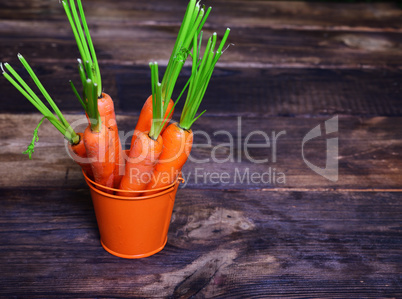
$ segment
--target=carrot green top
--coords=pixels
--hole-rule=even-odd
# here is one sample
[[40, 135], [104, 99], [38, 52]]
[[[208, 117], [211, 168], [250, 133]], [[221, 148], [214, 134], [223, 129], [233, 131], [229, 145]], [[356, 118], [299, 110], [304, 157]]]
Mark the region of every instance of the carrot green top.
[[157, 62], [150, 62], [151, 74], [152, 96], [152, 112], [153, 112], [151, 128], [149, 134], [150, 138], [157, 140], [158, 137], [163, 127], [163, 120], [164, 116], [163, 103], [161, 95], [161, 84], [159, 81], [158, 66]]
[[34, 82], [53, 110], [54, 113], [45, 105], [28, 85], [8, 63], [4, 63], [4, 67], [9, 71], [10, 75], [5, 71], [2, 63], [1, 67], [3, 76], [43, 114], [43, 118], [35, 130], [32, 142], [25, 153], [29, 153], [29, 159], [34, 151], [34, 144], [38, 139], [38, 129], [44, 119], [48, 119], [53, 124], [56, 129], [58, 129], [71, 144], [77, 144], [80, 140], [79, 136], [78, 136], [64, 117], [59, 109], [39, 80], [28, 63], [20, 53], [18, 57], [21, 62], [30, 75]]
[[205, 13], [205, 5], [201, 8], [199, 4], [196, 0], [190, 0], [187, 7], [180, 29], [165, 72], [161, 84], [161, 95], [163, 103], [163, 112], [165, 113], [172, 95], [177, 79], [192, 47], [193, 46], [191, 42], [193, 38], [194, 34], [199, 34], [210, 12], [211, 8], [210, 6]]
[[83, 92], [82, 92], [84, 100], [82, 100], [72, 82], [70, 81], [72, 87], [75, 94], [91, 120], [91, 129], [95, 131], [99, 131], [101, 127], [101, 122], [97, 105], [97, 100], [102, 94], [102, 84], [99, 66], [94, 48], [89, 31], [81, 1], [82, 0], [77, 0], [78, 8], [78, 13], [74, 0], [61, 0], [71, 27], [80, 53], [81, 59], [78, 59], [78, 66], [83, 88]]
[[180, 123], [180, 127], [187, 130], [191, 128], [192, 124], [206, 111], [204, 111], [196, 117], [197, 111], [204, 96], [216, 64], [223, 52], [223, 48], [230, 32], [228, 27], [216, 52], [215, 48], [217, 40], [217, 35], [215, 32], [209, 39], [203, 56], [200, 60], [199, 55], [201, 46], [202, 32], [200, 35], [200, 40], [197, 49], [197, 35], [194, 35], [193, 44], [193, 52], [192, 56], [193, 60], [192, 67], [192, 72], [189, 84], [189, 88], [181, 116]]

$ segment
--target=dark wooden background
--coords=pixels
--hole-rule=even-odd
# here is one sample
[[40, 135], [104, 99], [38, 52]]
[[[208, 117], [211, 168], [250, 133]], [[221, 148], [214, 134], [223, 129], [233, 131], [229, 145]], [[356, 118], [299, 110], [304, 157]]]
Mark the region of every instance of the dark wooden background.
[[[65, 152], [62, 136], [48, 124], [42, 125], [33, 161], [22, 154], [40, 117], [33, 108], [4, 78], [0, 78], [0, 161], [0, 296], [49, 298], [78, 297], [138, 297], [209, 298], [213, 297], [360, 298], [402, 298], [401, 252], [402, 110], [402, 10], [394, 3], [333, 3], [238, 0], [204, 1], [214, 7], [203, 32], [208, 35], [216, 30], [221, 37], [226, 27], [231, 27], [229, 42], [234, 44], [223, 56], [215, 72], [202, 106], [207, 112], [194, 126], [194, 130], [203, 130], [212, 136], [212, 146], [229, 141], [221, 135], [213, 136], [217, 130], [225, 130], [244, 140], [252, 130], [262, 130], [270, 136], [272, 132], [287, 131], [279, 140], [276, 163], [271, 159], [272, 148], [249, 150], [254, 159], [270, 158], [267, 163], [253, 164], [242, 153], [242, 162], [186, 164], [184, 173], [190, 175], [185, 188], [178, 191], [167, 244], [164, 250], [148, 259], [126, 260], [111, 256], [101, 247], [89, 191], [78, 168]], [[166, 65], [187, 1], [127, 1], [83, 1], [101, 67], [104, 89], [115, 100], [119, 128], [123, 131], [132, 130], [144, 101], [150, 93], [150, 59]], [[16, 56], [19, 51], [28, 60], [70, 122], [82, 118], [81, 107], [70, 91], [68, 79], [80, 82], [76, 70], [77, 48], [60, 2], [45, 0], [0, 0], [0, 60], [22, 71]], [[339, 120], [339, 180], [335, 183], [321, 177], [308, 168], [301, 157], [301, 141], [308, 131], [337, 114]], [[236, 170], [262, 173], [271, 167], [286, 175], [286, 183], [215, 183], [194, 178], [194, 171], [198, 166], [209, 172], [228, 172], [233, 178]], [[306, 149], [306, 158], [323, 167], [325, 162], [325, 139], [313, 141]], [[210, 158], [213, 148], [198, 146], [193, 149], [194, 158]], [[229, 155], [227, 147], [214, 152], [218, 158], [225, 159]], [[242, 122], [240, 137], [237, 132], [238, 116]], [[205, 138], [196, 135], [196, 143], [205, 143]], [[262, 143], [257, 135], [251, 142]]]

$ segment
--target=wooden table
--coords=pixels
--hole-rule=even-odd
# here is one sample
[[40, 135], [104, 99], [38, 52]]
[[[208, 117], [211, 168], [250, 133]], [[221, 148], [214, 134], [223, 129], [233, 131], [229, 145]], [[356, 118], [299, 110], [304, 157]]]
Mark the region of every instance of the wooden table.
[[[216, 31], [221, 36], [227, 26], [232, 29], [229, 41], [234, 44], [224, 54], [216, 70], [202, 106], [207, 112], [194, 126], [194, 130], [207, 132], [211, 143], [198, 131], [192, 155], [196, 159], [207, 159], [202, 163], [190, 162], [185, 165], [186, 186], [178, 191], [166, 247], [159, 253], [146, 259], [130, 260], [113, 257], [102, 248], [88, 188], [79, 169], [66, 154], [62, 136], [47, 122], [39, 131], [40, 138], [32, 160], [22, 153], [31, 140], [32, 132], [41, 117], [34, 109], [3, 77], [0, 81], [1, 96], [0, 179], [0, 297], [60, 298], [69, 297], [136, 297], [209, 298], [213, 297], [370, 298], [400, 298], [402, 294], [401, 258], [402, 102], [401, 68], [402, 64], [402, 10], [392, 3], [358, 4], [217, 0], [205, 2], [214, 7], [204, 30], [204, 36]], [[104, 88], [115, 100], [119, 129], [125, 132], [133, 129], [144, 101], [150, 93], [150, 72], [147, 64], [151, 59], [166, 65], [187, 1], [126, 1], [86, 1], [84, 5], [101, 66]], [[56, 1], [34, 0], [3, 0], [0, 5], [0, 58], [21, 70], [16, 54], [21, 51], [72, 123], [83, 116], [78, 102], [71, 93], [68, 80], [79, 82], [76, 66], [77, 49], [61, 5]], [[309, 131], [338, 115], [338, 130], [327, 137], [339, 139], [339, 176], [337, 181], [331, 181], [319, 175], [307, 166], [302, 157], [302, 141]], [[305, 159], [320, 167], [325, 167], [326, 135], [304, 144]], [[269, 146], [244, 150], [244, 142], [266, 144], [263, 134], [248, 135], [255, 130], [265, 132], [271, 142]], [[206, 173], [228, 173], [230, 180], [215, 180]], [[263, 180], [244, 177], [245, 173], [260, 175], [270, 171]], [[186, 66], [179, 85], [184, 83], [190, 69]], [[275, 152], [272, 140], [280, 131]], [[229, 147], [229, 134], [233, 137], [233, 146]], [[261, 164], [249, 159], [260, 160], [269, 159]]]

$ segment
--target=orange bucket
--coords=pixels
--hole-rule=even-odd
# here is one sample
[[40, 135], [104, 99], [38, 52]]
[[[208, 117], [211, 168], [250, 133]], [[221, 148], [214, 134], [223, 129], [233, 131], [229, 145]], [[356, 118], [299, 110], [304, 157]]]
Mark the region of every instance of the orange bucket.
[[[98, 189], [96, 183], [87, 177], [84, 172], [85, 179], [90, 188], [91, 195], [101, 238], [101, 243], [104, 249], [115, 256], [131, 259], [148, 257], [162, 250], [167, 242], [167, 235], [173, 209], [176, 193], [180, 182], [185, 181], [180, 177], [172, 184], [163, 188], [149, 190], [158, 192], [147, 196], [143, 191], [123, 191], [133, 193], [132, 197], [125, 197], [107, 193], [105, 189], [112, 191], [122, 191], [117, 189], [100, 186], [102, 190]], [[141, 193], [145, 195], [140, 196]]]

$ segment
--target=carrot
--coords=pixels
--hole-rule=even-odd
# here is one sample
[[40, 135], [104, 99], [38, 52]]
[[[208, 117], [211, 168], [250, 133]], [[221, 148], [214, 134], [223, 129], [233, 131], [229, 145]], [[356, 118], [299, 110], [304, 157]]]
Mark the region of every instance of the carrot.
[[[126, 190], [137, 191], [144, 190], [149, 182], [158, 159], [162, 151], [163, 143], [161, 135], [155, 140], [149, 137], [148, 133], [139, 132], [132, 148], [130, 151], [125, 170], [125, 174], [122, 179], [120, 184], [119, 189]], [[134, 195], [127, 192], [118, 192], [118, 195], [125, 196], [132, 196]]]
[[[114, 143], [115, 145], [115, 160], [114, 183], [114, 187], [118, 187], [120, 183], [122, 177], [124, 173], [124, 169], [125, 165], [120, 138], [119, 136], [115, 113], [113, 101], [109, 95], [103, 92], [102, 92], [100, 97], [97, 100], [98, 111], [102, 122], [111, 132], [110, 132], [116, 140]], [[84, 109], [87, 109], [87, 104], [82, 101], [71, 80], [70, 83], [76, 95], [82, 103]], [[81, 61], [79, 59], [79, 66], [80, 72], [83, 72], [82, 65]], [[90, 122], [87, 112], [86, 114], [89, 124]], [[85, 76], [85, 72], [84, 74], [80, 76]]]
[[[78, 68], [83, 88], [83, 101], [71, 81], [70, 83], [73, 90], [87, 114], [94, 136], [89, 134], [84, 134], [84, 139], [88, 136], [88, 146], [94, 150], [93, 145], [113, 146], [114, 148], [109, 148], [99, 149], [99, 153], [91, 152], [91, 155], [97, 156], [97, 160], [105, 161], [108, 165], [106, 168], [105, 177], [101, 179], [101, 173], [97, 173], [103, 168], [96, 161], [93, 165], [95, 180], [97, 179], [110, 185], [109, 178], [109, 164], [114, 161], [113, 178], [113, 184], [107, 187], [117, 187], [124, 173], [124, 160], [122, 151], [121, 142], [119, 137], [113, 101], [109, 95], [102, 92], [102, 84], [99, 66], [93, 44], [90, 35], [81, 0], [77, 0], [78, 12], [74, 0], [63, 0], [62, 3], [74, 35], [81, 57], [78, 61]], [[101, 153], [108, 156], [101, 157]], [[93, 141], [98, 138], [98, 142]], [[90, 93], [86, 92], [91, 89]]]
[[[144, 104], [139, 117], [137, 124], [135, 128], [136, 131], [144, 132], [148, 132], [151, 128], [152, 122], [152, 116], [153, 112], [152, 107], [152, 95], [150, 95]], [[171, 118], [171, 116], [174, 111], [174, 103], [172, 99], [170, 99], [166, 112], [164, 116], [164, 119], [168, 119], [167, 120], [163, 128], [162, 129], [162, 133], [164, 129], [165, 129]], [[167, 116], [170, 115], [169, 117]]]
[[79, 142], [75, 144], [71, 144], [71, 143], [68, 144], [68, 148], [70, 155], [71, 156], [72, 156], [75, 161], [82, 169], [89, 178], [93, 179], [93, 174], [92, 170], [91, 165], [88, 161], [88, 159], [83, 139], [83, 133], [76, 133], [79, 137]]
[[197, 111], [204, 96], [215, 66], [222, 53], [222, 49], [231, 30], [227, 29], [219, 47], [215, 52], [215, 48], [217, 36], [215, 33], [209, 38], [203, 58], [199, 60], [199, 54], [201, 46], [202, 32], [200, 35], [200, 42], [197, 48], [197, 34], [194, 35], [193, 44], [193, 55], [192, 74], [190, 79], [189, 88], [179, 123], [174, 123], [168, 126], [162, 135], [163, 141], [163, 151], [159, 158], [159, 161], [155, 168], [152, 178], [146, 189], [153, 189], [166, 186], [174, 182], [181, 171], [191, 151], [193, 140], [193, 134], [191, 130], [192, 124], [206, 111], [204, 111], [196, 117]]
[[[162, 129], [167, 122], [163, 118], [163, 105], [161, 93], [161, 84], [159, 83], [158, 72], [158, 66], [156, 62], [154, 63], [150, 63], [152, 84], [152, 124], [149, 132], [145, 132], [137, 131], [134, 136], [136, 137], [132, 147], [131, 147], [128, 160], [126, 164], [126, 170], [119, 188], [123, 190], [140, 191], [145, 189], [153, 173], [155, 166], [162, 151], [163, 143], [162, 138], [160, 135]], [[130, 196], [130, 193], [126, 192], [120, 192], [119, 195], [126, 196]]]
[[116, 139], [111, 138], [110, 130], [103, 126], [102, 129], [96, 130], [92, 129], [89, 125], [84, 132], [84, 143], [86, 151], [88, 157], [91, 162], [91, 169], [92, 169], [95, 182], [107, 187], [114, 187], [114, 169], [115, 171], [114, 155], [115, 149], [113, 141]]
[[119, 140], [115, 138], [115, 135], [113, 129], [106, 126], [102, 123], [102, 119], [99, 113], [98, 106], [97, 90], [98, 86], [91, 79], [87, 79], [86, 84], [87, 107], [86, 107], [88, 116], [90, 121], [90, 124], [84, 132], [83, 138], [86, 151], [89, 160], [91, 164], [94, 180], [98, 183], [107, 187], [115, 187], [115, 180], [116, 148], [119, 144]]
[[181, 129], [178, 123], [172, 123], [167, 127], [162, 135], [163, 143], [163, 151], [159, 158], [159, 162], [156, 166], [150, 181], [146, 187], [147, 190], [154, 189], [170, 185], [177, 177], [180, 173], [182, 168], [187, 160], [192, 148], [193, 140], [193, 134], [191, 130]]
[[[85, 102], [79, 97], [81, 103], [84, 107], [89, 121], [89, 125], [85, 130], [83, 138], [88, 158], [89, 158], [95, 182], [108, 187], [116, 187], [116, 165], [120, 159], [116, 155], [116, 149], [120, 149], [120, 141], [117, 134], [117, 128], [114, 113], [113, 104], [109, 96], [104, 96], [98, 99], [100, 92], [98, 84], [95, 82], [98, 77], [93, 74], [94, 66], [88, 59], [85, 64], [85, 74], [81, 69], [82, 65], [79, 60], [80, 74], [82, 78], [87, 78], [83, 82], [84, 86], [83, 91]], [[102, 116], [100, 112], [102, 110]]]
[[82, 133], [76, 133], [71, 127], [40, 81], [37, 77], [28, 63], [22, 55], [18, 54], [19, 59], [53, 110], [56, 116], [47, 107], [12, 67], [7, 63], [4, 64], [5, 68], [10, 72], [10, 76], [3, 68], [3, 63], [1, 66], [3, 76], [23, 95], [41, 112], [44, 116], [34, 131], [32, 142], [24, 153], [28, 154], [30, 159], [34, 151], [35, 142], [38, 142], [38, 129], [45, 119], [49, 120], [55, 128], [59, 130], [68, 141], [70, 153], [74, 153], [77, 159], [74, 159], [81, 167], [88, 176], [92, 177], [92, 172], [90, 166], [86, 161], [87, 156], [82, 139]]
[[119, 185], [121, 180], [124, 173], [125, 164], [122, 149], [121, 143], [118, 131], [114, 107], [114, 103], [109, 95], [105, 93], [102, 93], [102, 97], [98, 99], [98, 109], [101, 119], [102, 123], [110, 130], [110, 134], [113, 134], [112, 138], [114, 139], [115, 153], [114, 185], [116, 189]]
[[[152, 95], [150, 95], [143, 106], [133, 135], [130, 148], [132, 148], [134, 141], [135, 143], [136, 136], [136, 132], [149, 132], [151, 128], [152, 122]], [[174, 111], [174, 103], [172, 99], [170, 99], [169, 103], [164, 116], [164, 119], [166, 119], [165, 125], [163, 127], [161, 132], [163, 133], [164, 130], [170, 121], [173, 113]]]
[[[167, 120], [161, 132], [163, 132], [169, 122], [174, 110], [174, 103], [171, 98], [178, 76], [180, 73], [190, 51], [192, 46], [191, 40], [193, 39], [194, 34], [199, 34], [210, 12], [211, 8], [210, 6], [205, 13], [205, 5], [201, 8], [199, 4], [196, 0], [190, 0], [187, 7], [182, 23], [163, 78], [161, 84], [161, 89], [163, 105], [163, 118]], [[135, 130], [143, 132], [149, 131], [151, 126], [152, 112], [152, 99], [151, 95], [146, 101], [141, 111]], [[131, 142], [131, 147], [132, 147], [136, 138], [135, 131]]]

